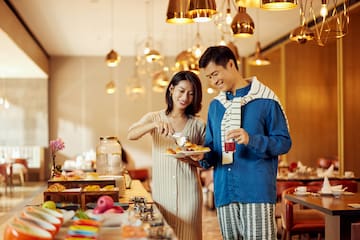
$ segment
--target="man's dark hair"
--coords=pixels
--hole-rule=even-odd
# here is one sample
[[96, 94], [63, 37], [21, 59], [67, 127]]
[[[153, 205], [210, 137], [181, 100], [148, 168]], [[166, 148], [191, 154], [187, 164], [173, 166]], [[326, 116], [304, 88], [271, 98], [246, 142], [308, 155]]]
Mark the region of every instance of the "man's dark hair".
[[238, 71], [238, 67], [236, 58], [234, 54], [230, 48], [226, 46], [213, 46], [206, 49], [206, 50], [201, 57], [199, 61], [199, 66], [200, 68], [204, 68], [211, 62], [213, 62], [217, 65], [223, 66], [225, 68], [229, 60], [233, 60], [236, 68]]

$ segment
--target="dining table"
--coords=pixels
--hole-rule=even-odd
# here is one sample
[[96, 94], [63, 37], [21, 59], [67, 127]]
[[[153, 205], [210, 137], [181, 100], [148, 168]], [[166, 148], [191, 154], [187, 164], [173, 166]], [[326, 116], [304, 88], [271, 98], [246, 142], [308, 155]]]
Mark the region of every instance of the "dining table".
[[352, 223], [360, 221], [360, 193], [344, 192], [340, 197], [336, 197], [331, 194], [311, 193], [300, 195], [298, 195], [295, 193], [286, 194], [285, 197], [288, 200], [299, 204], [308, 208], [314, 209], [324, 213], [325, 219], [325, 240], [351, 240], [351, 225]]

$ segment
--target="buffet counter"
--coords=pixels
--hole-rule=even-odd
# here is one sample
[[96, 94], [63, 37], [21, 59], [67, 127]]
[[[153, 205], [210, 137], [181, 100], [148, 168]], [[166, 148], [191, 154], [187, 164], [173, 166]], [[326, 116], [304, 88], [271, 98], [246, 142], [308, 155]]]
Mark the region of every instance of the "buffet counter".
[[[103, 226], [100, 227], [97, 239], [101, 240], [106, 239], [106, 240], [119, 239], [129, 239], [124, 237], [124, 226], [128, 226], [131, 219], [139, 224], [139, 222], [144, 226], [145, 232], [153, 234], [153, 236], [157, 234], [163, 234], [166, 232], [167, 239], [177, 239], [173, 231], [163, 218], [157, 207], [154, 203], [150, 193], [146, 191], [142, 184], [139, 180], [133, 180], [130, 189], [126, 189], [124, 194], [119, 197], [119, 203], [128, 204], [128, 208], [124, 213], [110, 216], [108, 220], [117, 221], [117, 225]], [[40, 206], [44, 201], [44, 193], [47, 189], [46, 186], [31, 199], [29, 199], [20, 206], [7, 213], [8, 218], [2, 218], [3, 222], [0, 222], [0, 238], [6, 240], [4, 233], [8, 224], [13, 221], [15, 217], [20, 215], [24, 210], [26, 206]], [[68, 224], [64, 223], [53, 239], [58, 240], [63, 240], [67, 234], [70, 225], [72, 221], [68, 221]], [[148, 237], [143, 237], [140, 239], [153, 239]], [[126, 224], [122, 224], [121, 220], [125, 220]], [[114, 219], [120, 219], [118, 221]]]

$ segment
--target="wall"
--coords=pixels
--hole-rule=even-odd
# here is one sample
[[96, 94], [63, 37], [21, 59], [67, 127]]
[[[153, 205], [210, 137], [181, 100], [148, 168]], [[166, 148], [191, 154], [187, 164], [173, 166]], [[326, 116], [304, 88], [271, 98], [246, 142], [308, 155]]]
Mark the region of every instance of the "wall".
[[0, 104], [0, 145], [7, 146], [40, 146], [45, 147], [48, 143], [48, 114], [47, 89], [48, 91], [47, 79], [0, 79], [0, 97], [4, 97], [10, 102], [10, 108], [6, 109]]
[[356, 171], [358, 177], [360, 174], [360, 154], [358, 150], [360, 147], [360, 133], [358, 130], [358, 124], [360, 121], [360, 106], [359, 102], [360, 82], [360, 63], [358, 57], [360, 54], [360, 47], [359, 43], [360, 33], [360, 28], [358, 27], [360, 23], [360, 7], [351, 12], [350, 19], [350, 25], [351, 27], [347, 36], [342, 41], [343, 50], [342, 63], [343, 61], [344, 89], [344, 99], [343, 97], [344, 105], [344, 149], [345, 169], [351, 169]]
[[[305, 44], [300, 44], [288, 41], [264, 54], [273, 62], [270, 66], [260, 67], [247, 67], [246, 75], [257, 75], [277, 93], [285, 106], [286, 111], [289, 122], [293, 145], [286, 157], [288, 161], [300, 161], [309, 166], [316, 166], [318, 158], [322, 156], [338, 156], [343, 140], [344, 148], [344, 170], [350, 170], [355, 171], [356, 175], [360, 175], [360, 165], [357, 160], [360, 156], [357, 150], [360, 146], [359, 141], [360, 133], [355, 130], [360, 119], [360, 106], [356, 95], [360, 90], [360, 85], [358, 80], [360, 64], [357, 58], [360, 52], [360, 48], [356, 41], [360, 36], [360, 30], [356, 27], [360, 22], [359, 10], [353, 10], [350, 14], [350, 25], [348, 34], [340, 40], [330, 40], [322, 48], [312, 41]], [[342, 90], [341, 80], [344, 86]]]

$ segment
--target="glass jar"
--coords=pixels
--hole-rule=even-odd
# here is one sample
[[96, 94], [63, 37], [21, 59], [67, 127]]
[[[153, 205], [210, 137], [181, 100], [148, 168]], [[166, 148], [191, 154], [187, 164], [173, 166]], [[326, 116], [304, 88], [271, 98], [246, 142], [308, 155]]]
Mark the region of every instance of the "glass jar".
[[100, 137], [100, 142], [96, 150], [96, 170], [99, 175], [121, 175], [123, 169], [122, 156], [122, 152], [120, 143], [116, 137], [110, 136], [105, 137]]

